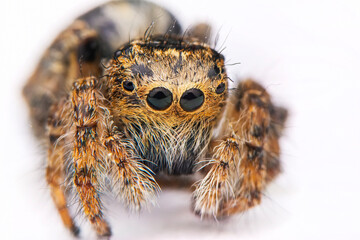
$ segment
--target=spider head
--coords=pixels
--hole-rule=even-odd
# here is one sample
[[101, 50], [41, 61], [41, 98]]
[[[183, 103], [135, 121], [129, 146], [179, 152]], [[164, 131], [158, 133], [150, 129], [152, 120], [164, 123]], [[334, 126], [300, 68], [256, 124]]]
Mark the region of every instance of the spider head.
[[205, 44], [188, 39], [154, 37], [147, 40], [134, 40], [115, 52], [111, 68], [108, 70], [111, 102], [115, 117], [136, 120], [160, 123], [173, 127], [186, 122], [206, 121], [211, 122], [217, 119], [225, 104], [228, 84], [224, 66], [224, 57]]

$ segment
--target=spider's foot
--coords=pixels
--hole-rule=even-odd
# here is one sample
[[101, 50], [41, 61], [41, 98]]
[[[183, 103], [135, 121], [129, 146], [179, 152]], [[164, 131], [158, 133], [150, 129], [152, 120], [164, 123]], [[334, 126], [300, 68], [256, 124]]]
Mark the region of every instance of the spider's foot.
[[80, 228], [75, 225], [73, 225], [70, 230], [74, 237], [79, 237], [80, 233]]
[[261, 203], [261, 197], [259, 192], [255, 190], [252, 194], [248, 194], [248, 196], [247, 197], [243, 196], [239, 196], [235, 198], [231, 199], [230, 199], [222, 204], [221, 210], [219, 212], [219, 216], [224, 217], [225, 217], [238, 213], [243, 212]]

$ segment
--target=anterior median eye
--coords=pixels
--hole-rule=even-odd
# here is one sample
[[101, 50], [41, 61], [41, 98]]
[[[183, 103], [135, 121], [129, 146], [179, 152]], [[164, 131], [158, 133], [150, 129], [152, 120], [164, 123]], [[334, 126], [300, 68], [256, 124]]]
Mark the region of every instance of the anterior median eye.
[[162, 87], [159, 87], [152, 89], [149, 93], [147, 97], [147, 101], [150, 107], [156, 110], [164, 110], [168, 108], [172, 103], [173, 98], [172, 93], [167, 89]]
[[185, 111], [189, 111], [189, 112], [193, 111], [197, 109], [203, 104], [204, 100], [204, 94], [201, 90], [194, 88], [192, 89], [190, 89], [183, 93], [183, 94], [180, 100], [180, 105]]

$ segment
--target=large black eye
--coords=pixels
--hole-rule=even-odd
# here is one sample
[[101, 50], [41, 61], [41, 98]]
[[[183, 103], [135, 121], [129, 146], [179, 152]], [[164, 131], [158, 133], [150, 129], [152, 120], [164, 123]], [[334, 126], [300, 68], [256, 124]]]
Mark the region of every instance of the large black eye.
[[159, 87], [152, 89], [149, 93], [147, 97], [147, 101], [149, 105], [149, 106], [156, 110], [164, 110], [168, 108], [172, 103], [172, 93], [167, 89], [162, 87]]
[[128, 81], [124, 81], [123, 84], [123, 88], [128, 91], [132, 91], [136, 88], [135, 87], [133, 83], [134, 82]]
[[220, 83], [217, 87], [215, 91], [217, 94], [220, 94], [224, 92], [225, 88], [225, 83]]
[[197, 109], [203, 104], [204, 100], [204, 94], [201, 90], [193, 88], [194, 89], [190, 89], [183, 93], [180, 100], [180, 105], [185, 111], [189, 111], [189, 112], [193, 111]]

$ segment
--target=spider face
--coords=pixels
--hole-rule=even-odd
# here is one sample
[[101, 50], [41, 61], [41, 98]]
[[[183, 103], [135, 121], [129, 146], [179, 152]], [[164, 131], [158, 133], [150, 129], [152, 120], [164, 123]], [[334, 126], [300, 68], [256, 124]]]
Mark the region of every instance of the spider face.
[[[154, 171], [166, 170], [171, 173], [192, 173], [194, 162], [198, 159], [210, 140], [211, 133], [215, 123], [224, 107], [227, 94], [227, 77], [225, 72], [223, 56], [205, 44], [176, 38], [153, 37], [147, 40], [135, 40], [126, 45], [116, 52], [108, 70], [106, 74], [109, 78], [108, 94], [112, 104], [112, 110], [118, 126], [125, 126], [127, 135], [136, 141], [139, 151], [145, 159], [149, 160], [153, 164], [146, 164]], [[194, 135], [195, 129], [203, 129], [201, 135]]]
[[[115, 53], [114, 58], [110, 63], [110, 69], [106, 72], [110, 78], [109, 95], [114, 103], [115, 115], [130, 115], [145, 117], [154, 122], [163, 122], [164, 116], [170, 127], [176, 125], [180, 122], [197, 120], [200, 118], [215, 119], [223, 107], [227, 94], [227, 77], [225, 71], [223, 56], [205, 44], [178, 39], [157, 37], [146, 40], [135, 40], [126, 45]], [[116, 105], [121, 106], [121, 110], [116, 111]], [[130, 110], [133, 114], [126, 112]]]

